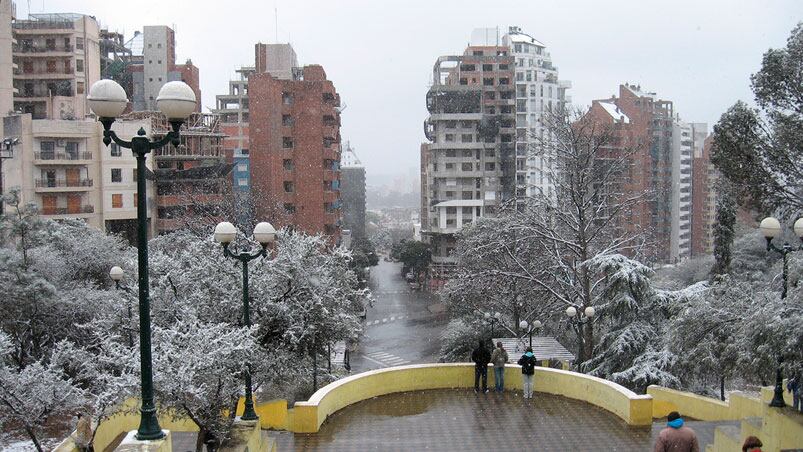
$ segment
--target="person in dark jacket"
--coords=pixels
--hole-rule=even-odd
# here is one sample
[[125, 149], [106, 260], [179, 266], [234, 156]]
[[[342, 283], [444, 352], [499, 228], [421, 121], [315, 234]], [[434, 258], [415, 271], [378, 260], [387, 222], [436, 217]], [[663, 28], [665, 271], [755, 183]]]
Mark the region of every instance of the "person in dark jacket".
[[482, 386], [483, 392], [488, 393], [487, 382], [487, 367], [491, 360], [491, 354], [485, 346], [483, 341], [480, 340], [477, 348], [473, 350], [471, 357], [472, 360], [475, 364], [475, 392], [479, 392], [479, 380], [482, 379]]
[[534, 371], [537, 361], [535, 356], [531, 347], [528, 347], [522, 356], [517, 362], [521, 367], [523, 379], [523, 388], [524, 398], [532, 398], [533, 389]]

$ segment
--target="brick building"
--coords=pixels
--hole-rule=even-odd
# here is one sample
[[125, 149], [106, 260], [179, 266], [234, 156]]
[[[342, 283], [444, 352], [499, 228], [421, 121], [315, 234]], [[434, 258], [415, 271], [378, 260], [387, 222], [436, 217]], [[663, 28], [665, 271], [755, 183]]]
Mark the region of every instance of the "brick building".
[[340, 179], [340, 98], [321, 65], [311, 65], [290, 70], [291, 78], [280, 78], [268, 72], [259, 72], [267, 69], [257, 58], [257, 72], [250, 76], [248, 80], [251, 187], [257, 219], [270, 221], [277, 227], [291, 226], [311, 234], [322, 233], [331, 237], [333, 243], [338, 243], [341, 227], [340, 194], [337, 189]]
[[717, 178], [717, 172], [710, 160], [711, 151], [713, 143], [713, 136], [708, 136], [700, 149], [695, 149], [692, 161], [692, 197], [691, 230], [691, 255], [694, 257], [713, 253], [713, 228], [716, 218], [716, 196], [714, 185]]

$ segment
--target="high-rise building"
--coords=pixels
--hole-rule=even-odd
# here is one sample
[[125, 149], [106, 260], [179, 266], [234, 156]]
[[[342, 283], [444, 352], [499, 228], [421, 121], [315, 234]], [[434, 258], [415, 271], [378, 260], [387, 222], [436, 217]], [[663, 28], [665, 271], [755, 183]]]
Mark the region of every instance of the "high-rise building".
[[348, 142], [341, 155], [341, 175], [340, 188], [342, 203], [342, 219], [343, 228], [351, 231], [352, 239], [365, 239], [366, 207], [366, 171], [362, 163]]
[[[712, 254], [713, 250], [713, 229], [716, 219], [716, 198], [715, 185], [718, 175], [717, 171], [710, 160], [711, 150], [713, 143], [713, 135], [703, 137], [703, 145], [699, 147], [695, 146], [692, 162], [692, 191], [691, 234], [691, 256], [693, 257]], [[695, 144], [699, 141], [695, 138]]]
[[669, 262], [675, 262], [690, 258], [692, 254], [692, 218], [693, 200], [692, 196], [693, 184], [693, 155], [699, 154], [702, 150], [707, 132], [707, 124], [701, 123], [686, 123], [676, 116], [673, 126], [672, 137], [672, 170], [671, 227]]
[[508, 46], [469, 46], [462, 55], [440, 56], [433, 67], [433, 81], [425, 100], [430, 114], [424, 125], [426, 137], [430, 142], [422, 146], [422, 161], [427, 161], [422, 173], [422, 216], [427, 222], [422, 224], [422, 238], [432, 246], [432, 284], [436, 286], [447, 278], [457, 259], [452, 254], [455, 244], [455, 235], [465, 225], [481, 217], [495, 215], [502, 203], [515, 199], [515, 118], [514, 61]]
[[90, 113], [86, 103], [85, 93], [92, 84], [100, 78], [99, 30], [97, 22], [93, 17], [79, 14], [64, 13], [60, 14], [30, 14], [28, 20], [16, 20], [12, 26], [16, 43], [13, 47], [13, 58], [17, 68], [14, 78], [14, 110], [23, 113], [30, 113], [33, 119], [60, 119], [64, 120], [83, 119]]
[[673, 198], [673, 147], [674, 109], [673, 102], [659, 99], [655, 93], [644, 92], [637, 85], [625, 84], [619, 86], [619, 96], [593, 101], [590, 113], [595, 119], [620, 124], [614, 131], [621, 137], [628, 137], [617, 145], [633, 148], [630, 176], [622, 184], [622, 192], [643, 195], [645, 201], [633, 206], [622, 226], [634, 233], [642, 234], [649, 245], [645, 251], [645, 259], [654, 262], [670, 262], [671, 250]]
[[186, 60], [185, 64], [176, 64], [176, 55], [175, 32], [169, 27], [161, 25], [158, 26], [145, 26], [142, 33], [136, 32], [133, 38], [124, 45], [131, 51], [130, 60], [126, 65], [131, 75], [131, 90], [129, 94], [133, 111], [156, 111], [156, 99], [162, 86], [169, 81], [182, 81], [188, 84], [193, 90], [198, 100], [196, 111], [201, 112], [201, 95], [199, 79], [199, 69], [193, 65], [190, 59]]
[[[248, 78], [250, 164], [251, 172], [251, 192], [254, 202], [256, 218], [270, 221], [278, 227], [290, 226], [308, 233], [321, 233], [330, 237], [333, 244], [339, 242], [341, 223], [341, 202], [338, 187], [340, 179], [340, 96], [320, 65], [309, 65], [302, 68], [290, 67], [286, 70], [279, 69], [295, 63], [295, 53], [286, 54], [286, 46], [257, 45], [256, 71]], [[275, 48], [282, 51], [282, 57], [272, 58], [271, 53]]]
[[13, 103], [15, 91], [13, 75], [18, 68], [13, 60], [12, 53], [14, 38], [12, 31], [12, 23], [16, 18], [16, 8], [13, 2], [7, 0], [5, 1], [0, 1], [0, 118], [6, 116], [13, 111]]

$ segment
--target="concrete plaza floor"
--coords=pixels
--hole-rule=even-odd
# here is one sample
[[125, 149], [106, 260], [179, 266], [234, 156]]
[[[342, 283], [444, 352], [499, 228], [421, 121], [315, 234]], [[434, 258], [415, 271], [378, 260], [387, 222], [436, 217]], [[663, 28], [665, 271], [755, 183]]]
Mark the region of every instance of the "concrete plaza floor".
[[519, 392], [476, 394], [471, 390], [459, 389], [401, 393], [374, 398], [349, 406], [329, 417], [316, 434], [295, 434], [284, 432], [270, 432], [278, 440], [279, 451], [298, 450], [356, 451], [372, 450], [401, 451], [426, 449], [444, 451], [500, 450], [577, 451], [651, 451], [653, 427], [631, 428], [613, 414], [589, 404], [558, 396], [536, 393], [532, 400], [523, 400]]

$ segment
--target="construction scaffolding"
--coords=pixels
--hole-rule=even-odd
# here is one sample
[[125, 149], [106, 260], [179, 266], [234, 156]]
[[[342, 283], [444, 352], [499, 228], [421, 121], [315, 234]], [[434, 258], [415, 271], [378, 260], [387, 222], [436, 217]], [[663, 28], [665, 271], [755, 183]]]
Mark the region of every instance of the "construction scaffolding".
[[125, 44], [124, 35], [118, 32], [102, 29], [99, 34], [100, 64], [101, 78], [114, 80], [122, 86], [130, 99], [133, 89], [132, 75], [128, 69], [132, 56], [132, 51]]

